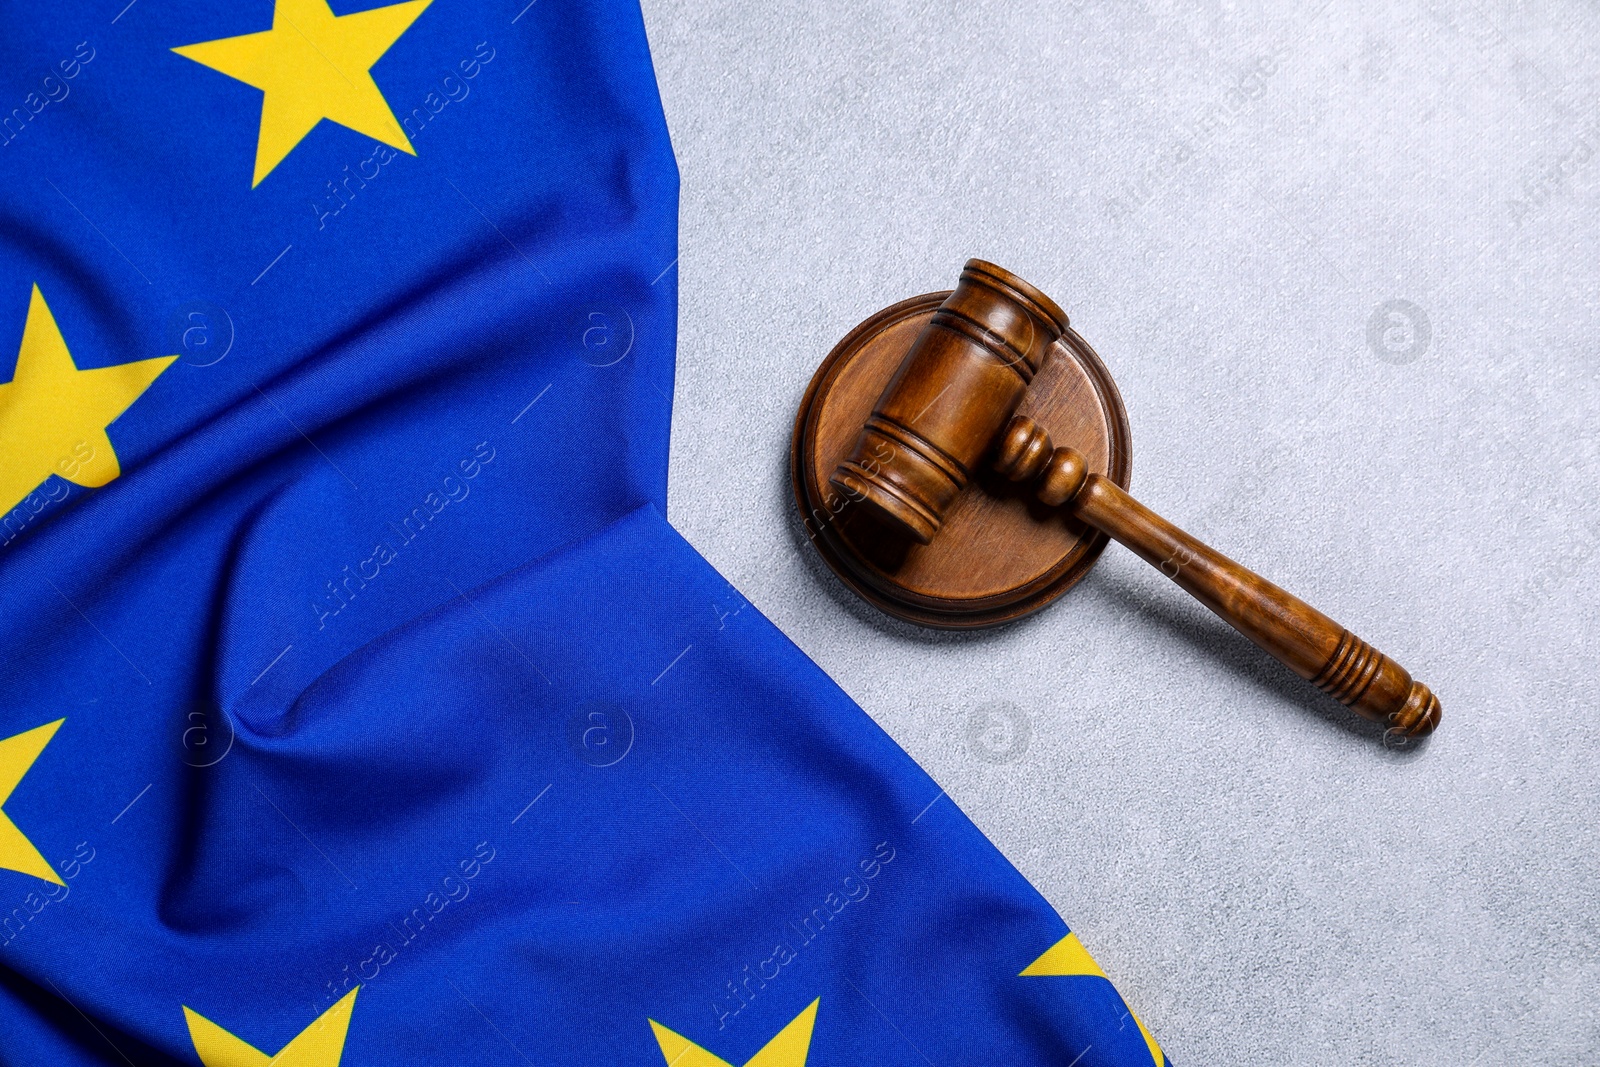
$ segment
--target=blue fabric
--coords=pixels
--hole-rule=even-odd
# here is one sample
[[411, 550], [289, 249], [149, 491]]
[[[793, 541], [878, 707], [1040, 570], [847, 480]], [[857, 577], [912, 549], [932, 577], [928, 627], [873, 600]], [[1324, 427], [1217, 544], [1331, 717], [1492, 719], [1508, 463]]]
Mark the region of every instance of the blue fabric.
[[[105, 431], [121, 473], [98, 488], [72, 482], [68, 462], [5, 514], [0, 557], [0, 743], [62, 719], [2, 807], [56, 878], [0, 868], [0, 1064], [264, 1064], [205, 1056], [190, 1011], [270, 1057], [359, 989], [337, 1052], [285, 1054], [285, 1064], [661, 1064], [667, 1046], [651, 1019], [729, 1063], [744, 1064], [816, 1000], [810, 1064], [1149, 1064], [1154, 1056], [1111, 984], [1096, 976], [1019, 977], [1068, 931], [1057, 916], [904, 753], [663, 521], [675, 330], [677, 179], [637, 6], [594, 0], [484, 5], [433, 0], [370, 68], [415, 157], [325, 118], [254, 186], [263, 92], [171, 50], [268, 29], [274, 4], [114, 3], [0, 13], [0, 108], [15, 109], [0, 149], [0, 376], [37, 317], [35, 285], [79, 371], [177, 355]], [[33, 456], [31, 429], [12, 420], [0, 456]], [[21, 404], [20, 374], [0, 403]]]

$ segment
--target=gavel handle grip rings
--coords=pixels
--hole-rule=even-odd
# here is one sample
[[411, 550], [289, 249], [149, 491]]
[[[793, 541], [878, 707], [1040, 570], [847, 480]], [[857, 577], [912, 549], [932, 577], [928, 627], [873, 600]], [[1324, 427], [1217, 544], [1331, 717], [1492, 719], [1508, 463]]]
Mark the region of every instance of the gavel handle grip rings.
[[1047, 505], [1064, 508], [1077, 519], [1107, 534], [1153, 565], [1225, 621], [1298, 674], [1366, 718], [1385, 724], [1393, 731], [1408, 738], [1429, 735], [1440, 722], [1441, 704], [1426, 685], [1414, 681], [1405, 669], [1315, 608], [1209, 547], [1138, 502], [1110, 480], [1087, 471], [1084, 457], [1071, 448], [1053, 448], [1048, 433], [1026, 416], [1014, 416], [1000, 438], [994, 468], [1015, 482], [1033, 482], [1037, 497]]

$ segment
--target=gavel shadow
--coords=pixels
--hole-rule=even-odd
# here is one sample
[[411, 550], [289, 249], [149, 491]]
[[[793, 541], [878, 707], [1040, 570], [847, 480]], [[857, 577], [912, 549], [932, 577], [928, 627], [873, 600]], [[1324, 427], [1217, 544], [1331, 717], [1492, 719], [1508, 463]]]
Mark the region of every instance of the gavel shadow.
[[[1093, 598], [1114, 610], [1130, 610], [1138, 618], [1164, 632], [1191, 655], [1216, 662], [1255, 689], [1335, 729], [1360, 737], [1398, 758], [1409, 759], [1422, 752], [1428, 740], [1389, 735], [1385, 725], [1357, 717], [1331, 697], [1315, 689], [1219, 619], [1188, 601], [1179, 590], [1162, 590], [1152, 598], [1135, 582], [1105, 567], [1093, 569], [1061, 599], [1068, 604]], [[1041, 623], [1040, 614], [1032, 614], [991, 626], [968, 630], [941, 630], [922, 626], [885, 614], [853, 592], [827, 564], [811, 543], [816, 531], [808, 529], [792, 507], [785, 506], [786, 524], [795, 548], [819, 588], [842, 610], [886, 636], [900, 642], [928, 646], [981, 644], [1007, 640]], [[887, 536], [862, 538], [857, 544], [871, 544], [874, 563], [892, 571], [897, 553], [903, 555], [910, 543]], [[1067, 521], [1042, 510], [1039, 521]], [[1002, 493], [1012, 488], [1008, 485], [991, 487]], [[840, 516], [843, 522], [860, 521], [848, 518], [848, 511]], [[1113, 544], [1109, 552], [1122, 551]]]
[[1103, 568], [1089, 573], [1081, 584], [1067, 595], [1094, 598], [1115, 609], [1131, 607], [1133, 614], [1161, 630], [1196, 656], [1213, 660], [1260, 692], [1331, 727], [1372, 742], [1397, 758], [1409, 759], [1423, 752], [1429, 739], [1389, 735], [1386, 725], [1358, 717], [1335, 699], [1314, 688], [1225, 623], [1190, 602], [1176, 589], [1171, 596], [1150, 596], [1128, 578]]

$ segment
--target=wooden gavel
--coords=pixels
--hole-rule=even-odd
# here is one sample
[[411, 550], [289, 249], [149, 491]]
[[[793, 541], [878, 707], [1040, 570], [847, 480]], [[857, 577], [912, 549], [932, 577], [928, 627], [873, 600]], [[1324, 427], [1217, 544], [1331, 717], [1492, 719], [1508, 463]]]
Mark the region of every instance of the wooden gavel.
[[1069, 328], [1068, 317], [1048, 296], [1001, 268], [975, 258], [967, 263], [957, 286], [918, 335], [863, 428], [853, 452], [833, 473], [830, 481], [856, 503], [922, 545], [933, 541], [949, 508], [987, 457], [998, 472], [1016, 482], [1031, 482], [1036, 498], [1107, 534], [1155, 566], [1204, 605], [1296, 673], [1361, 714], [1408, 738], [1431, 734], [1442, 716], [1439, 700], [1403, 668], [1321, 612], [1206, 545], [1140, 504], [1109, 478], [1090, 472], [1084, 457], [1071, 447], [1056, 447], [1036, 422], [1014, 413], [1051, 347]]

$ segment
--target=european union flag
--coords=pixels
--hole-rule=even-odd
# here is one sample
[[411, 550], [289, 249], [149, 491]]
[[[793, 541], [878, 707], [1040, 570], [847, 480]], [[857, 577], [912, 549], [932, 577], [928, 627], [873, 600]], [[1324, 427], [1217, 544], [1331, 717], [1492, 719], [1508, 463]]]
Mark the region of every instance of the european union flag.
[[0, 693], [0, 1060], [7, 1064], [367, 1065], [1163, 1065], [1163, 1053], [1064, 923], [905, 754], [663, 521], [675, 331], [677, 178], [637, 6], [617, 0], [416, 0], [373, 7], [360, 0], [112, 0], [4, 10], [0, 39]]

